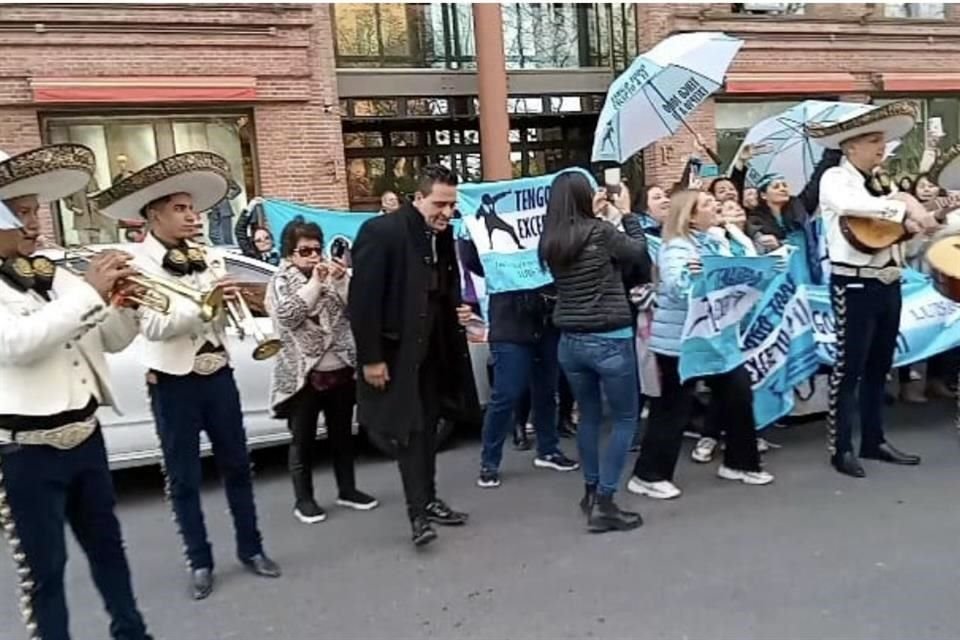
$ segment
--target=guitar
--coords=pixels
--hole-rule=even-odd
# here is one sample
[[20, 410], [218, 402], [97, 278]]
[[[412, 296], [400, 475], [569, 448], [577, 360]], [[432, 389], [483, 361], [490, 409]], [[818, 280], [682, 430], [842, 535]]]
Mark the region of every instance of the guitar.
[[934, 286], [941, 295], [955, 302], [960, 303], [960, 233], [944, 237], [932, 243], [925, 254], [925, 258], [930, 266]]
[[[845, 239], [856, 249], [861, 252], [872, 254], [889, 247], [903, 240], [910, 235], [901, 223], [886, 220], [849, 216], [841, 216], [839, 222], [841, 231]], [[932, 212], [939, 223], [943, 223], [947, 213], [960, 206], [960, 195], [940, 197], [924, 204], [925, 209]]]

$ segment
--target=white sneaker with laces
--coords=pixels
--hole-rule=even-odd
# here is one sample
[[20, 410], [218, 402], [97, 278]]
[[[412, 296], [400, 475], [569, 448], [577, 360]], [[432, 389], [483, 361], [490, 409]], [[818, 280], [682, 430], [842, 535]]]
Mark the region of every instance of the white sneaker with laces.
[[635, 494], [645, 496], [653, 499], [664, 500], [674, 499], [680, 496], [682, 492], [679, 488], [670, 481], [647, 482], [633, 476], [629, 481], [627, 487], [628, 491]]
[[717, 476], [722, 479], [738, 481], [748, 485], [760, 486], [769, 484], [774, 481], [774, 476], [768, 472], [764, 471], [744, 471], [732, 469], [722, 464], [718, 469]]
[[692, 460], [699, 463], [709, 463], [712, 459], [718, 443], [716, 439], [709, 437], [702, 437], [697, 442], [691, 454]]

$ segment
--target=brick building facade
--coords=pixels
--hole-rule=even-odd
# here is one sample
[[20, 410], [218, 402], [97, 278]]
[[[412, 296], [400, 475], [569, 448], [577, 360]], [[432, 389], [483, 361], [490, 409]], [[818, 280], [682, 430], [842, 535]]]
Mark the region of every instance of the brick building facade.
[[[405, 105], [444, 98], [443, 117], [409, 112], [402, 128], [418, 130], [433, 145], [430, 158], [458, 158], [463, 173], [479, 153], [469, 103], [477, 91], [476, 71], [468, 64], [448, 63], [439, 69], [389, 68], [393, 61], [362, 69], [364, 59], [338, 54], [337, 9], [327, 4], [73, 5], [7, 5], [0, 6], [0, 149], [12, 153], [45, 142], [70, 140], [94, 143], [104, 172], [96, 187], [124, 170], [135, 170], [155, 156], [207, 145], [227, 155], [247, 197], [259, 193], [338, 209], [371, 202], [356, 198], [347, 185], [368, 166], [383, 172], [379, 148], [394, 138], [413, 149], [424, 143], [397, 133], [390, 117], [360, 112], [394, 97]], [[508, 69], [509, 92], [529, 110], [511, 110], [511, 129], [529, 127], [511, 139], [518, 173], [533, 173], [583, 159], [556, 147], [580, 146], [597, 109], [549, 110], [551, 98], [564, 102], [571, 93], [597, 103], [610, 79], [637, 46], [642, 52], [669, 34], [684, 31], [722, 31], [747, 41], [728, 73], [726, 86], [694, 114], [689, 124], [727, 155], [745, 126], [780, 105], [812, 97], [852, 100], [922, 97], [927, 115], [941, 119], [948, 141], [957, 142], [960, 117], [953, 96], [960, 91], [960, 57], [960, 8], [947, 4], [929, 18], [896, 18], [884, 4], [792, 5], [785, 15], [764, 5], [629, 5], [632, 45], [608, 46], [608, 57], [563, 69]], [[691, 136], [682, 132], [645, 150], [642, 163], [645, 182], [670, 184], [695, 146]], [[527, 96], [543, 97], [543, 110], [530, 112]], [[48, 233], [64, 234], [52, 214], [46, 221]], [[439, 145], [451, 145], [452, 154], [441, 154]], [[374, 133], [382, 138], [361, 149]], [[548, 130], [560, 141], [550, 147]], [[457, 132], [450, 122], [465, 122]]]

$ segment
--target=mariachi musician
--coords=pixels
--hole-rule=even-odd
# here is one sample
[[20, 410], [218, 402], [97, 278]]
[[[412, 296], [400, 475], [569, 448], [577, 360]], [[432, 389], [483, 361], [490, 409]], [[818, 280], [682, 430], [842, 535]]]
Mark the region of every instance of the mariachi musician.
[[[146, 339], [144, 353], [148, 369], [148, 389], [164, 460], [169, 496], [185, 547], [193, 598], [202, 600], [212, 593], [214, 564], [200, 503], [200, 432], [206, 431], [223, 480], [236, 534], [238, 560], [252, 573], [266, 577], [279, 577], [280, 569], [264, 552], [254, 501], [251, 471], [239, 395], [230, 362], [224, 328], [224, 313], [212, 315], [194, 300], [174, 295], [167, 313], [145, 308], [140, 310], [140, 331]], [[96, 196], [100, 213], [120, 220], [140, 213], [148, 222], [149, 232], [142, 243], [132, 246], [136, 264], [143, 272], [175, 281], [197, 292], [221, 289], [227, 298], [237, 298], [238, 288], [226, 275], [224, 253], [214, 248], [204, 248], [188, 239], [194, 238], [201, 213], [226, 197], [230, 179], [227, 161], [212, 152], [192, 152], [170, 156], [122, 180]]]
[[112, 639], [141, 640], [150, 638], [135, 600], [120, 527], [114, 512], [115, 500], [103, 436], [96, 414], [98, 407], [114, 403], [104, 352], [121, 352], [137, 336], [137, 325], [132, 311], [109, 303], [128, 286], [120, 283], [133, 274], [128, 255], [109, 251], [92, 259], [82, 278], [34, 254], [39, 234], [38, 204], [58, 200], [83, 189], [94, 173], [94, 153], [83, 145], [63, 144], [35, 149], [0, 161], [0, 472], [0, 523], [11, 547], [19, 578], [21, 609], [31, 640], [70, 640], [64, 582], [66, 559], [65, 523], [69, 523], [90, 564], [93, 579], [111, 619], [109, 634]]
[[887, 175], [878, 172], [884, 159], [886, 142], [900, 138], [911, 130], [917, 118], [917, 109], [913, 102], [901, 101], [866, 111], [832, 125], [808, 124], [807, 131], [812, 140], [829, 149], [840, 149], [845, 157], [839, 166], [827, 170], [820, 184], [820, 205], [830, 265], [830, 295], [835, 318], [837, 351], [831, 382], [828, 421], [828, 448], [836, 471], [856, 478], [866, 475], [852, 448], [853, 421], [859, 405], [861, 428], [860, 457], [903, 465], [919, 465], [920, 457], [901, 452], [885, 440], [882, 419], [885, 379], [892, 366], [901, 313], [901, 272], [905, 254], [904, 241], [871, 252], [850, 233], [852, 220], [869, 220], [876, 224], [897, 227], [897, 237], [903, 238], [936, 227], [933, 217], [908, 193], [896, 193]]

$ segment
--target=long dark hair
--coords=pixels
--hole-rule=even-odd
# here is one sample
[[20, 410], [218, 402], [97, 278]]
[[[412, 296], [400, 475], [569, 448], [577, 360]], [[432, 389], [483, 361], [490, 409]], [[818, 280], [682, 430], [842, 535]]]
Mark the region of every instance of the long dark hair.
[[593, 205], [594, 190], [589, 181], [582, 173], [573, 171], [562, 173], [555, 178], [551, 186], [538, 253], [541, 268], [557, 269], [569, 265], [579, 254], [589, 236], [591, 227], [588, 222], [594, 218]]

